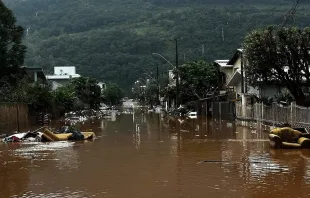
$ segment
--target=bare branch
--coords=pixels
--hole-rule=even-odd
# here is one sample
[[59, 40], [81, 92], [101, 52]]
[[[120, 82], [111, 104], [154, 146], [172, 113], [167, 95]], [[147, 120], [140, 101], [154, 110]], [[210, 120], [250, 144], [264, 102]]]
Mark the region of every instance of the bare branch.
[[193, 90], [194, 94], [198, 99], [202, 99], [202, 97], [201, 97], [197, 94], [195, 90]]

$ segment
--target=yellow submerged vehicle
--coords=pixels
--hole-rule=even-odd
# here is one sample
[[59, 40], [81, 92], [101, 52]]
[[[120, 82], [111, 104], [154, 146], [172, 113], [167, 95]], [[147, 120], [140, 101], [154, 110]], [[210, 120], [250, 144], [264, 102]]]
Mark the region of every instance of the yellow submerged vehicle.
[[80, 140], [92, 140], [96, 138], [95, 133], [93, 132], [80, 132], [76, 130], [70, 130], [70, 128], [69, 127], [62, 131], [54, 132], [50, 131], [46, 126], [43, 130], [43, 133], [41, 137], [43, 142], [63, 141], [73, 140], [71, 141]]
[[270, 131], [269, 136], [270, 142], [270, 146], [271, 148], [282, 149], [297, 149], [310, 148], [310, 143], [309, 134], [307, 133], [303, 133], [299, 130], [287, 127], [283, 127], [285, 128], [276, 128]]

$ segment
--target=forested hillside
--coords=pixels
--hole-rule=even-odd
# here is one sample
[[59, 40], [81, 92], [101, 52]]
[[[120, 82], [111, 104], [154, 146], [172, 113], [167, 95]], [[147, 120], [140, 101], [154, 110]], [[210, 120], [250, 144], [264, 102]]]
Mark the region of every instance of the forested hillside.
[[[14, 11], [20, 24], [25, 28], [25, 43], [28, 49], [25, 65], [30, 66], [41, 66], [46, 70], [52, 71], [52, 67], [56, 65], [76, 65], [78, 73], [109, 82], [116, 82], [126, 89], [130, 88], [133, 82], [145, 72], [154, 71], [156, 64], [160, 64], [160, 69], [163, 74], [169, 66], [166, 62], [159, 57], [151, 53], [160, 53], [174, 64], [175, 43], [171, 40], [176, 37], [183, 38], [179, 41], [180, 63], [197, 59], [204, 59], [210, 61], [217, 59], [226, 59], [230, 57], [236, 48], [240, 47], [245, 35], [253, 29], [274, 24], [283, 24], [284, 16], [296, 1], [292, 0], [158, 0], [4, 0], [7, 6]], [[309, 0], [303, 0], [298, 7], [295, 20], [289, 22], [301, 27], [309, 26], [310, 22], [309, 16], [310, 12]]]

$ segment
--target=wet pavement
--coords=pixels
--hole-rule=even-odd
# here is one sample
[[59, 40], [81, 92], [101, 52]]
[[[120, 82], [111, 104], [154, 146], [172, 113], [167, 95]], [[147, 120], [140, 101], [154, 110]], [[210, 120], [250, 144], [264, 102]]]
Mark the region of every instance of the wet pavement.
[[30, 143], [23, 144], [17, 143], [0, 143], [0, 197], [45, 197], [49, 198], [62, 197], [103, 197], [184, 198], [191, 197], [195, 198], [216, 197], [310, 197], [310, 150], [273, 150], [269, 148], [269, 142], [266, 133], [238, 126], [231, 123], [203, 118], [191, 120], [178, 120], [174, 118], [162, 117], [158, 114], [148, 114], [136, 113], [119, 115], [116, 119], [87, 121], [81, 128], [82, 130], [91, 129], [97, 134], [98, 139], [94, 141], [82, 142]]

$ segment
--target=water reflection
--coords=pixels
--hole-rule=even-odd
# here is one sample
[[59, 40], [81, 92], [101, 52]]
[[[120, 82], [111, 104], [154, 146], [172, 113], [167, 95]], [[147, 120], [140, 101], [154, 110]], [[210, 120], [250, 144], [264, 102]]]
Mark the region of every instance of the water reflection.
[[271, 159], [269, 154], [265, 153], [266, 154], [256, 155], [250, 155], [249, 158], [249, 170], [250, 174], [248, 179], [247, 177], [247, 179], [253, 182], [257, 181], [257, 179], [265, 178], [271, 173], [288, 173], [289, 171], [289, 166], [284, 164], [282, 165], [276, 162]]
[[[109, 119], [97, 120], [85, 123], [81, 129], [92, 129], [100, 138], [94, 142], [82, 143], [59, 143], [58, 147], [54, 145], [24, 145], [12, 146], [7, 148], [2, 145], [0, 152], [0, 159], [4, 161], [15, 161], [14, 168], [0, 163], [0, 181], [5, 190], [0, 192], [1, 197], [89, 197], [93, 196], [102, 197], [165, 197], [169, 198], [180, 197], [267, 197], [308, 197], [310, 192], [310, 174], [309, 170], [310, 162], [309, 150], [270, 150], [267, 134], [250, 129], [234, 125], [234, 123], [206, 118], [190, 119], [176, 118], [153, 113], [133, 112], [116, 116], [116, 120]], [[21, 178], [15, 175], [16, 169]], [[9, 181], [12, 186], [4, 182]]]
[[107, 136], [107, 132], [106, 128], [107, 130], [108, 121], [105, 119], [101, 119], [100, 122], [100, 128], [99, 126], [100, 130], [100, 136]]
[[138, 150], [140, 149], [141, 139], [140, 132], [140, 128], [139, 124], [135, 124], [135, 129], [133, 133], [133, 143], [136, 149]]
[[112, 111], [111, 114], [111, 118], [109, 119], [113, 122], [117, 121], [116, 120], [117, 115], [117, 111]]
[[304, 179], [305, 183], [309, 185], [310, 183], [310, 159], [307, 159], [305, 163], [305, 167], [306, 171], [304, 177]]
[[0, 197], [9, 197], [13, 195], [19, 196], [20, 195], [24, 192], [25, 192], [29, 184], [29, 175], [30, 175], [29, 171], [26, 167], [31, 163], [27, 160], [21, 158], [12, 154], [11, 149], [19, 148], [20, 146], [19, 144], [5, 145], [0, 145]]

